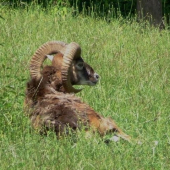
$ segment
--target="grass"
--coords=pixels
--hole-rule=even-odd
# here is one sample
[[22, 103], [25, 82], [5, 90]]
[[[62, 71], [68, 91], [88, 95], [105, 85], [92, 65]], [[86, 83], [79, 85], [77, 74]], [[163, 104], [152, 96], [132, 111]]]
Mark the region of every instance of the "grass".
[[[0, 60], [0, 138], [0, 169], [60, 169], [82, 169], [86, 170], [99, 169], [134, 169], [138, 170], [155, 169], [170, 169], [170, 114], [169, 116], [170, 107], [170, 32], [167, 30], [160, 31], [156, 29], [140, 25], [132, 21], [120, 19], [115, 19], [108, 23], [100, 19], [82, 16], [72, 17], [69, 11], [65, 15], [61, 12], [54, 9], [45, 11], [37, 7], [33, 7], [26, 9], [10, 9], [0, 6]], [[84, 87], [84, 90], [78, 95], [86, 102], [102, 115], [112, 117], [125, 132], [135, 138], [140, 140], [142, 144], [131, 143], [122, 140], [117, 143], [111, 143], [107, 146], [97, 134], [89, 140], [85, 140], [83, 132], [78, 133], [75, 137], [67, 137], [57, 141], [54, 134], [50, 133], [47, 137], [38, 135], [31, 127], [29, 120], [25, 115], [23, 111], [24, 92], [26, 83], [29, 78], [29, 61], [34, 52], [40, 45], [49, 40], [59, 40], [67, 42], [75, 41], [81, 45], [83, 52], [83, 57], [87, 62], [91, 64], [96, 71], [101, 77], [99, 84], [95, 87]]]

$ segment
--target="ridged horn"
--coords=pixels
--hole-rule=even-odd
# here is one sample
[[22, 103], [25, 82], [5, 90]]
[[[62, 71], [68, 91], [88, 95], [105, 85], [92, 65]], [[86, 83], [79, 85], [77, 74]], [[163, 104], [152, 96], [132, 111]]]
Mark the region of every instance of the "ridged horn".
[[67, 92], [70, 92], [77, 93], [81, 91], [81, 89], [75, 89], [72, 85], [70, 79], [69, 71], [70, 69], [71, 64], [73, 59], [79, 58], [81, 54], [81, 49], [79, 45], [77, 43], [73, 42], [69, 44], [68, 43], [67, 48], [63, 57], [62, 72], [62, 79], [63, 85]]
[[65, 53], [66, 48], [67, 44], [63, 42], [59, 41], [50, 41], [48, 42], [47, 42], [38, 48], [34, 54], [30, 62], [30, 73], [32, 78], [40, 79], [41, 77], [41, 67], [45, 59], [47, 58], [46, 55], [50, 55], [60, 52], [63, 54]]

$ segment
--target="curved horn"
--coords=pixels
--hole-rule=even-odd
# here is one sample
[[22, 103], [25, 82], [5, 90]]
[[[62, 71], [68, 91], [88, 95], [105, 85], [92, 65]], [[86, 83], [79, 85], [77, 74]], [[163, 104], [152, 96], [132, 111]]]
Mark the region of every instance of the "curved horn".
[[60, 52], [63, 54], [65, 53], [65, 51], [67, 44], [63, 42], [59, 41], [50, 41], [48, 42], [47, 42], [38, 48], [34, 54], [30, 62], [30, 69], [31, 77], [33, 78], [40, 79], [41, 77], [41, 68], [42, 64], [47, 57], [45, 56], [48, 55], [54, 54]]
[[72, 85], [70, 81], [70, 77], [69, 72], [71, 64], [73, 59], [78, 58], [80, 57], [81, 53], [81, 49], [79, 45], [74, 42], [70, 43], [67, 47], [67, 48], [63, 57], [62, 72], [62, 80], [64, 88], [69, 92], [77, 93], [81, 91], [81, 89], [75, 89]]

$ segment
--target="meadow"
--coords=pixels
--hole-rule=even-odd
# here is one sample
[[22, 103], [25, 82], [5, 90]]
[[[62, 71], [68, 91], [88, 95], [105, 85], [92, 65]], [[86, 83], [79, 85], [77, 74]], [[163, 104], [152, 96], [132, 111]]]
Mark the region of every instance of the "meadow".
[[[163, 170], [170, 169], [170, 82], [170, 33], [168, 29], [161, 30], [137, 23], [135, 21], [121, 18], [113, 19], [108, 22], [102, 19], [88, 16], [81, 15], [73, 16], [70, 10], [65, 9], [59, 10], [56, 8], [52, 8], [46, 11], [37, 6], [24, 9], [11, 9], [4, 6], [0, 6], [0, 114], [0, 170], [12, 169], [33, 170], [31, 169], [56, 170], [91, 170], [95, 169], [104, 170], [121, 170], [125, 169], [130, 170], [147, 170], [145, 169]], [[139, 141], [130, 143], [123, 140], [106, 144], [102, 138], [96, 134], [91, 138], [87, 140], [84, 136], [83, 131], [72, 136], [66, 137], [60, 140], [56, 140], [55, 136], [52, 132], [45, 136], [41, 136], [32, 129], [30, 122], [23, 110], [23, 104], [26, 84], [29, 79], [29, 62], [36, 49], [41, 45], [50, 40], [60, 40], [68, 43], [73, 41], [78, 43], [82, 46], [83, 57], [95, 70], [100, 76], [100, 82], [94, 87], [85, 86], [83, 91], [77, 95], [81, 97], [83, 101], [87, 103], [104, 116], [113, 118], [122, 129], [133, 138]]]

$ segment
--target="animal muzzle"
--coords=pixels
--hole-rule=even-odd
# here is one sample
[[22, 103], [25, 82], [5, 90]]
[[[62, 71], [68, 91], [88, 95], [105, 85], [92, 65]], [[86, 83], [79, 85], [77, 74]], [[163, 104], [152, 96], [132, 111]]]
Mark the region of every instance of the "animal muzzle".
[[96, 73], [94, 73], [93, 77], [91, 77], [89, 81], [86, 83], [90, 86], [92, 86], [96, 85], [99, 80], [99, 75]]

